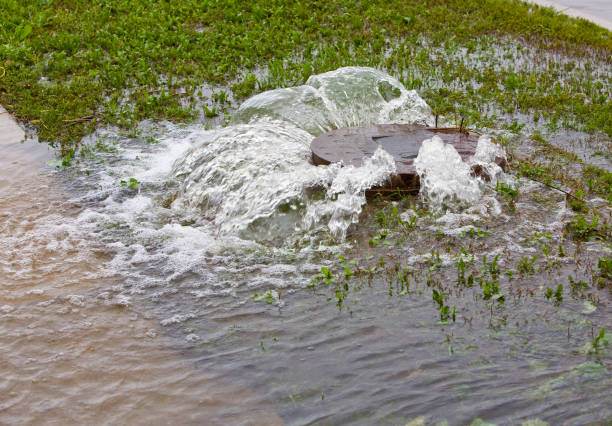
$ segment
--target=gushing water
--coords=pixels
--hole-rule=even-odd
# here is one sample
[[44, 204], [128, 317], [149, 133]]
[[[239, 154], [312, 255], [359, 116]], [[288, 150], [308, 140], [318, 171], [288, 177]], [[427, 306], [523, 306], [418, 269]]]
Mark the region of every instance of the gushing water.
[[433, 117], [429, 107], [414, 90], [407, 90], [397, 80], [382, 72], [371, 68], [359, 67], [346, 67], [322, 74], [311, 76], [303, 86], [271, 90], [253, 97], [242, 104], [232, 119], [233, 123], [251, 123], [263, 118], [271, 118], [289, 122], [315, 136], [336, 128], [388, 123], [433, 125]]
[[430, 107], [413, 91], [408, 91], [397, 81], [384, 73], [368, 68], [350, 67], [310, 77], [305, 86], [268, 91], [247, 100], [236, 113], [230, 127], [202, 135], [187, 155], [175, 164], [174, 175], [183, 182], [173, 209], [198, 211], [212, 222], [221, 234], [237, 235], [243, 238], [261, 241], [274, 241], [280, 237], [308, 230], [325, 230], [320, 225], [327, 221], [326, 230], [342, 241], [350, 224], [356, 223], [365, 199], [365, 190], [386, 180], [395, 170], [392, 156], [380, 150], [360, 168], [342, 167], [338, 164], [316, 167], [310, 161], [309, 144], [316, 135], [333, 128], [390, 122], [427, 123], [431, 121]]
[[444, 143], [437, 135], [430, 139], [424, 140], [414, 164], [420, 177], [420, 193], [423, 198], [429, 201], [434, 208], [443, 209], [458, 204], [467, 205], [476, 201], [482, 196], [477, 180], [472, 177], [469, 165], [463, 162], [460, 156], [453, 146]]
[[329, 217], [328, 227], [330, 232], [341, 240], [345, 237], [347, 228], [358, 221], [362, 206], [366, 203], [365, 191], [371, 187], [383, 184], [396, 170], [394, 158], [379, 146], [372, 157], [366, 159], [362, 167], [349, 166], [340, 168], [334, 167], [337, 172], [333, 178], [326, 192], [326, 199], [322, 201], [316, 201], [309, 203], [304, 221], [307, 226], [312, 227], [325, 218]]
[[[504, 177], [503, 170], [495, 161], [500, 158], [505, 159], [505, 153], [501, 147], [493, 143], [489, 136], [481, 136], [474, 154], [466, 163], [453, 146], [445, 143], [437, 135], [424, 141], [415, 160], [415, 166], [420, 178], [420, 194], [423, 201], [427, 202], [432, 209], [442, 212], [446, 210], [459, 210], [469, 208], [473, 210], [483, 196], [483, 179], [474, 175], [474, 166], [479, 166], [482, 171], [482, 176], [493, 182]], [[495, 203], [494, 199], [489, 200]]]

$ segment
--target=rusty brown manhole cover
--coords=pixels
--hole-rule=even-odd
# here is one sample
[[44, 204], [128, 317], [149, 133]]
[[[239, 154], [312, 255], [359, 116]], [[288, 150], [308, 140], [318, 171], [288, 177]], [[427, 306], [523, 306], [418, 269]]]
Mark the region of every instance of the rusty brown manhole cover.
[[385, 187], [375, 188], [377, 192], [402, 191], [415, 192], [419, 190], [419, 178], [415, 168], [414, 163], [423, 141], [437, 135], [446, 143], [453, 145], [464, 161], [474, 154], [478, 143], [478, 135], [456, 128], [431, 128], [415, 125], [383, 124], [369, 127], [357, 127], [337, 129], [324, 134], [314, 139], [311, 144], [312, 157], [314, 165], [325, 165], [341, 161], [346, 165], [361, 166], [366, 158], [372, 157], [379, 145], [395, 158], [397, 173]]

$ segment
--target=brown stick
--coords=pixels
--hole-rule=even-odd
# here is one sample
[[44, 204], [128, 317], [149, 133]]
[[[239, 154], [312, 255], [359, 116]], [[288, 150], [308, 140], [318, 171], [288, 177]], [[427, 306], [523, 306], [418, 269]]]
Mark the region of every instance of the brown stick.
[[557, 190], [574, 199], [580, 202], [585, 203], [585, 200], [582, 199], [577, 197], [569, 192], [555, 186], [531, 177], [526, 176], [522, 175], [526, 178], [533, 181], [544, 185], [550, 188]]
[[62, 127], [62, 128], [66, 128], [75, 124], [87, 122], [92, 120], [96, 118], [96, 114], [82, 117], [80, 117], [68, 120], [61, 120], [66, 123]]

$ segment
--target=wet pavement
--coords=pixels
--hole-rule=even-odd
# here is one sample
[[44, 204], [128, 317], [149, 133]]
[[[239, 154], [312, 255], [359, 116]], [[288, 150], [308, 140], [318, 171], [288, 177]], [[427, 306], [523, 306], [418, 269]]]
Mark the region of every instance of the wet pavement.
[[612, 1], [608, 0], [557, 0], [553, 1], [547, 0], [533, 0], [530, 2], [543, 6], [553, 7], [557, 11], [561, 12], [573, 17], [584, 18], [612, 31]]
[[612, 21], [612, 1], [608, 0], [556, 0], [556, 3], [580, 11], [584, 12], [608, 21]]
[[24, 139], [25, 135], [24, 131], [19, 127], [11, 117], [9, 113], [0, 105], [0, 145], [4, 145], [9, 144], [16, 142], [22, 141]]

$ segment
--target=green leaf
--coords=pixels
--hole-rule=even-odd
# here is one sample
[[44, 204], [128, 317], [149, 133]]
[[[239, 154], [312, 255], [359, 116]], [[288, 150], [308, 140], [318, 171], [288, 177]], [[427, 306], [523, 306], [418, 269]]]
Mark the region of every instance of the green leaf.
[[26, 39], [32, 32], [32, 26], [26, 23], [25, 27], [23, 27], [19, 26], [17, 30], [18, 30], [18, 35], [17, 35], [20, 41], [22, 41]]

